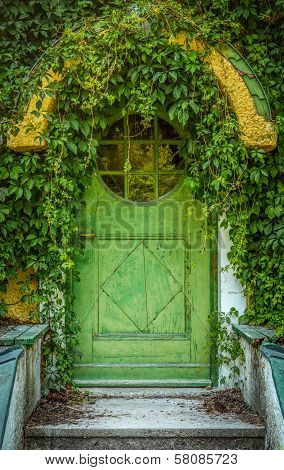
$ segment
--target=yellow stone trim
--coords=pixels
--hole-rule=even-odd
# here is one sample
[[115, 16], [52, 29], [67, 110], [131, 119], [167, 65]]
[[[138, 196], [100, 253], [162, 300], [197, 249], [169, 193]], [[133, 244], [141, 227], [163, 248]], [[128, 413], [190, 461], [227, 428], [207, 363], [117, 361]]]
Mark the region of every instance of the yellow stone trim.
[[272, 122], [268, 121], [262, 116], [258, 114], [252, 97], [245, 83], [240, 75], [227, 59], [215, 50], [211, 50], [209, 58], [209, 62], [222, 90], [226, 95], [239, 123], [241, 134], [241, 138], [248, 148], [260, 148], [266, 151], [270, 151], [277, 147], [277, 132]]
[[[23, 294], [20, 290], [19, 281], [27, 281], [32, 273], [32, 269], [28, 269], [25, 273], [18, 271], [18, 279], [13, 279], [9, 280], [6, 290], [6, 292], [0, 293], [0, 300], [3, 300], [8, 306], [8, 312], [7, 317], [20, 322], [22, 321], [26, 322], [31, 320], [30, 317], [31, 315], [34, 322], [38, 320], [37, 316], [38, 306], [35, 304], [31, 304], [24, 302], [20, 301]], [[31, 284], [31, 289], [37, 292], [38, 285], [37, 281], [33, 280]], [[24, 293], [27, 294], [28, 292]]]
[[[17, 152], [34, 151], [43, 151], [46, 147], [46, 142], [44, 139], [40, 140], [40, 136], [49, 126], [49, 121], [45, 118], [45, 113], [49, 113], [54, 111], [56, 104], [56, 99], [47, 95], [46, 95], [42, 101], [42, 106], [39, 112], [39, 116], [34, 115], [32, 111], [37, 111], [36, 104], [41, 98], [36, 94], [34, 94], [30, 101], [22, 122], [20, 123], [18, 132], [15, 136], [10, 134], [7, 141], [8, 148]], [[49, 84], [58, 81], [62, 80], [62, 76], [57, 73], [51, 72], [48, 77], [43, 79], [41, 89], [43, 90], [48, 88]]]
[[[268, 121], [262, 116], [258, 114], [255, 104], [250, 92], [241, 76], [232, 64], [220, 53], [215, 48], [210, 48], [206, 59], [218, 81], [220, 88], [227, 97], [231, 107], [235, 114], [239, 124], [241, 133], [240, 137], [248, 148], [260, 148], [267, 152], [273, 150], [277, 145], [277, 133], [275, 127], [272, 122]], [[192, 40], [188, 46], [185, 34], [181, 34], [176, 37], [176, 42], [183, 45], [186, 49], [197, 50], [204, 50], [204, 46], [198, 41]]]
[[[231, 107], [236, 116], [240, 126], [241, 138], [248, 148], [259, 148], [265, 151], [273, 150], [277, 145], [277, 133], [275, 127], [272, 122], [266, 120], [263, 116], [259, 115], [256, 108], [252, 97], [244, 81], [241, 76], [230, 62], [220, 53], [212, 47], [208, 52], [206, 59], [218, 81], [220, 88], [227, 97]], [[39, 137], [48, 127], [49, 123], [44, 115], [47, 112], [53, 112], [57, 101], [52, 97], [46, 96], [43, 100], [39, 118], [32, 114], [36, 107], [39, 97], [35, 94], [31, 100], [17, 135], [15, 136], [10, 135], [7, 144], [10, 149], [17, 152], [32, 151], [40, 151], [46, 149], [46, 143], [43, 139], [40, 143]], [[179, 34], [172, 41], [181, 44], [187, 49], [196, 50], [203, 50], [204, 46], [199, 42], [194, 40], [187, 44], [187, 39], [185, 34]], [[62, 75], [51, 73], [48, 79], [44, 79], [42, 85], [43, 90], [52, 82], [62, 80]], [[65, 68], [69, 68], [72, 63], [71, 61], [65, 64]], [[33, 126], [33, 130], [27, 131], [30, 126]]]

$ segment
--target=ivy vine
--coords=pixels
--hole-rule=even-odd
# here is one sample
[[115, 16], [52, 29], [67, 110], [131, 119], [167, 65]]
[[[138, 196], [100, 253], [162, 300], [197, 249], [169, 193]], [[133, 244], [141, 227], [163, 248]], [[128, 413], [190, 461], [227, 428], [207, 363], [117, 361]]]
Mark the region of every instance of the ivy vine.
[[[4, 62], [0, 77], [3, 89], [1, 97], [3, 144], [1, 148], [0, 187], [0, 236], [1, 240], [0, 279], [1, 290], [5, 291], [8, 280], [17, 275], [17, 270], [32, 269], [39, 286], [29, 292], [29, 302], [41, 305], [40, 319], [50, 323], [51, 333], [45, 351], [47, 380], [50, 386], [60, 386], [72, 381], [72, 366], [78, 351], [77, 333], [79, 328], [73, 311], [69, 277], [77, 275], [74, 260], [81, 248], [75, 241], [78, 228], [78, 214], [96, 164], [98, 135], [107, 128], [108, 118], [114, 108], [119, 106], [125, 116], [134, 112], [141, 115], [146, 127], [162, 105], [172, 121], [177, 120], [186, 129], [190, 129], [190, 138], [181, 141], [180, 151], [187, 162], [188, 173], [186, 183], [194, 195], [202, 201], [205, 218], [222, 219], [222, 225], [230, 228], [230, 235], [233, 243], [229, 258], [247, 298], [247, 307], [243, 321], [276, 328], [278, 336], [284, 335], [283, 304], [283, 257], [284, 235], [283, 212], [284, 190], [280, 150], [266, 154], [260, 150], [247, 150], [239, 137], [238, 124], [203, 57], [208, 51], [187, 53], [173, 39], [178, 32], [185, 31], [189, 40], [195, 36], [210, 46], [224, 40], [234, 43], [255, 67], [268, 92], [281, 137], [284, 125], [280, 115], [281, 81], [271, 69], [280, 70], [279, 37], [276, 25], [282, 10], [281, 2], [226, 1], [194, 2], [149, 0], [101, 2], [78, 1], [49, 2], [47, 7], [40, 1], [10, 2], [11, 17], [4, 18], [2, 29], [11, 22], [11, 28], [0, 39], [4, 52]], [[43, 75], [50, 69], [64, 73], [64, 80], [50, 85], [48, 92], [58, 96], [56, 111], [48, 116], [50, 126], [43, 136], [49, 145], [44, 153], [15, 154], [5, 146], [5, 137], [22, 115], [26, 104]], [[30, 73], [31, 63], [44, 51], [44, 57]], [[28, 32], [24, 24], [27, 20], [32, 30]], [[38, 102], [36, 113], [40, 111], [42, 95]], [[8, 310], [3, 301], [1, 305], [3, 313]], [[273, 36], [273, 45], [268, 44], [269, 36]], [[15, 97], [21, 89], [21, 100]], [[16, 43], [15, 56], [11, 52]]]

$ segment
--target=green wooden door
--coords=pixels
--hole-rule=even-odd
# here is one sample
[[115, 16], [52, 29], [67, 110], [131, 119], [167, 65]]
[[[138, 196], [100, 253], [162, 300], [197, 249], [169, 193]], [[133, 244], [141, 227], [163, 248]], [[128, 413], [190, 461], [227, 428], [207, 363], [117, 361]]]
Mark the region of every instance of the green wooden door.
[[[204, 386], [210, 384], [210, 361], [208, 316], [210, 309], [210, 255], [208, 243], [198, 215], [199, 204], [191, 199], [182, 177], [183, 170], [178, 168], [173, 139], [159, 138], [159, 124], [156, 119], [152, 137], [136, 142], [137, 147], [133, 152], [137, 159], [140, 152], [144, 160], [142, 168], [134, 165], [128, 174], [123, 173], [123, 164], [129, 156], [129, 152], [124, 152], [129, 146], [124, 136], [121, 140], [103, 140], [102, 161], [112, 153], [116, 168], [105, 170], [103, 166], [94, 174], [92, 184], [86, 195], [86, 208], [82, 218], [80, 232], [84, 247], [83, 253], [76, 262], [80, 272], [80, 282], [74, 282], [75, 310], [82, 329], [79, 336], [82, 355], [75, 367], [75, 378], [79, 385], [95, 385]], [[164, 161], [171, 159], [171, 169]], [[168, 191], [179, 179], [178, 184], [169, 193]], [[159, 161], [162, 157], [164, 164], [159, 168]], [[131, 185], [131, 178], [136, 179], [135, 184]], [[152, 152], [150, 147], [152, 140], [154, 148]], [[167, 193], [162, 198], [160, 191]], [[139, 202], [129, 200], [139, 198]]]

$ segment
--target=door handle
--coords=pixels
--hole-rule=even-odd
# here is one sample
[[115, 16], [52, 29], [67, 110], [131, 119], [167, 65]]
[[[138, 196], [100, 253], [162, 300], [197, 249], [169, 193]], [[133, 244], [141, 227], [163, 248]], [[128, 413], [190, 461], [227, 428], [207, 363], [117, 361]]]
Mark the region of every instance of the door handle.
[[81, 232], [80, 237], [87, 238], [94, 238], [97, 236], [93, 233], [88, 233], [86, 234], [82, 233]]

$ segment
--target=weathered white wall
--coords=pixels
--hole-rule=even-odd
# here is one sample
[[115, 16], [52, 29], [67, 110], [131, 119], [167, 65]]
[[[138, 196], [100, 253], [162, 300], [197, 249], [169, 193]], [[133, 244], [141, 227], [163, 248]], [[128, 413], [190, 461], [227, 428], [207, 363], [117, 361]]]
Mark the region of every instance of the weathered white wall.
[[241, 315], [244, 311], [245, 307], [245, 299], [243, 294], [242, 287], [239, 282], [234, 275], [233, 269], [229, 267], [227, 271], [223, 272], [222, 270], [228, 266], [229, 262], [227, 256], [232, 244], [230, 240], [229, 234], [229, 230], [221, 228], [219, 230], [218, 242], [219, 248], [218, 254], [219, 252], [219, 307], [220, 311], [227, 312], [234, 306], [239, 312]]
[[[218, 284], [219, 293], [218, 298], [218, 310], [221, 312], [228, 313], [233, 306], [238, 311], [240, 315], [245, 311], [245, 299], [241, 285], [234, 275], [232, 268], [228, 267], [229, 263], [227, 256], [231, 246], [231, 243], [228, 229], [219, 228], [218, 237], [218, 271], [219, 275]], [[219, 370], [219, 382], [222, 377], [226, 377], [225, 387], [233, 387], [234, 384], [233, 380], [228, 378], [229, 374], [229, 367], [225, 365], [222, 365]]]

